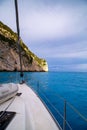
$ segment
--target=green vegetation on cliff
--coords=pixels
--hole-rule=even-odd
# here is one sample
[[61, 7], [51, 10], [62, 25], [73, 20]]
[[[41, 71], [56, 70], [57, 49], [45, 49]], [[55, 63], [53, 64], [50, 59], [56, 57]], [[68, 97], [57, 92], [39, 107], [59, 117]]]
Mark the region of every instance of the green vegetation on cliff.
[[[7, 42], [9, 41], [10, 46], [12, 46], [12, 43], [15, 43], [15, 48], [17, 45], [16, 46], [17, 41], [18, 37], [17, 38], [17, 33], [14, 33], [9, 27], [5, 25], [1, 22], [0, 23], [0, 39], [2, 39]], [[20, 45], [23, 52], [24, 51], [27, 57], [31, 57], [31, 60], [28, 62], [31, 62], [32, 65], [32, 61], [38, 62], [37, 63], [37, 65], [43, 68], [41, 69], [44, 71], [48, 71], [48, 68], [47, 63], [45, 59], [38, 58], [35, 54], [30, 51], [27, 46], [23, 43], [22, 38], [20, 41]]]

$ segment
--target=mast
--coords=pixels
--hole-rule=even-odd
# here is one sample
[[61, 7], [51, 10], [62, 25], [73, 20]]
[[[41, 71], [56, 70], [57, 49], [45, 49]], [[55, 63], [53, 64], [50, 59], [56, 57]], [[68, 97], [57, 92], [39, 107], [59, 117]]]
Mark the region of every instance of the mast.
[[22, 62], [21, 50], [20, 41], [20, 34], [19, 21], [18, 9], [18, 5], [17, 0], [14, 0], [15, 4], [15, 8], [16, 20], [17, 33], [18, 37], [17, 41], [19, 52], [20, 66], [20, 77], [23, 77]]

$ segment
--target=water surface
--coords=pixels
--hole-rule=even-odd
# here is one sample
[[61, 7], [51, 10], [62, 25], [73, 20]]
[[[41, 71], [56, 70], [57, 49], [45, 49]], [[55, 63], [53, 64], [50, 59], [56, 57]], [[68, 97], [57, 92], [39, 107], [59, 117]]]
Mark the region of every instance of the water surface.
[[[56, 109], [57, 110], [63, 115], [64, 113], [64, 100], [61, 98], [63, 98], [67, 101], [66, 110], [66, 118], [73, 130], [78, 130], [76, 129], [83, 130], [87, 130], [87, 122], [84, 121], [72, 110], [68, 104], [69, 103], [75, 107], [81, 114], [87, 118], [87, 73], [73, 72], [45, 72], [47, 73], [42, 72], [38, 73], [40, 72], [31, 73], [33, 72], [25, 72], [24, 74], [24, 78], [27, 82], [27, 84], [31, 86], [39, 95], [45, 102], [46, 104], [49, 108], [55, 117], [58, 122], [60, 123], [61, 127], [63, 127], [63, 120], [58, 114], [52, 107], [48, 101], [45, 99], [48, 98], [49, 100]], [[10, 80], [16, 82], [17, 82], [20, 80], [19, 73], [9, 72], [1, 72], [0, 75], [0, 83], [10, 82], [8, 81]], [[69, 129], [66, 125], [66, 129], [69, 130]], [[61, 97], [58, 96], [60, 95]]]

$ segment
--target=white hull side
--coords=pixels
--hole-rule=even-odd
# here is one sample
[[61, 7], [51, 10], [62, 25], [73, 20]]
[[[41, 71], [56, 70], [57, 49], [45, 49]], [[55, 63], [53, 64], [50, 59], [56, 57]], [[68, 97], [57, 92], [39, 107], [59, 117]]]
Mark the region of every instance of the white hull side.
[[[21, 85], [18, 85], [19, 89], [19, 92], [23, 93], [22, 94], [22, 95], [18, 97], [19, 96], [16, 96], [13, 102], [10, 107], [9, 107], [7, 111], [15, 111], [17, 114], [16, 115], [8, 126], [6, 130], [59, 130], [59, 129], [51, 116], [41, 101], [35, 93], [25, 84]], [[10, 100], [4, 103], [0, 106], [0, 111], [2, 111], [7, 105], [10, 101]]]

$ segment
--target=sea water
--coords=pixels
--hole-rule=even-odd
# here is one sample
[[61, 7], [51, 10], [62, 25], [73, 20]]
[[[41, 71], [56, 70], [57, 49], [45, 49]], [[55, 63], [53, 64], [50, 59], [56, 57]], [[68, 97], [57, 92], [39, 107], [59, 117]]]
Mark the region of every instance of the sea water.
[[[83, 116], [86, 118], [87, 118], [87, 73], [79, 72], [41, 72], [25, 72], [24, 75], [24, 79], [25, 79], [27, 84], [39, 95], [48, 107], [57, 121], [58, 121], [61, 127], [63, 128], [63, 121], [64, 121], [62, 117], [64, 116], [64, 105], [66, 102], [66, 119], [72, 129], [73, 130], [87, 130], [87, 122], [83, 120], [80, 116], [84, 115]], [[19, 80], [21, 80], [19, 76], [19, 73], [13, 72], [1, 72], [0, 75], [0, 83], [13, 82], [19, 82]], [[69, 128], [66, 123], [66, 130], [69, 130]]]

